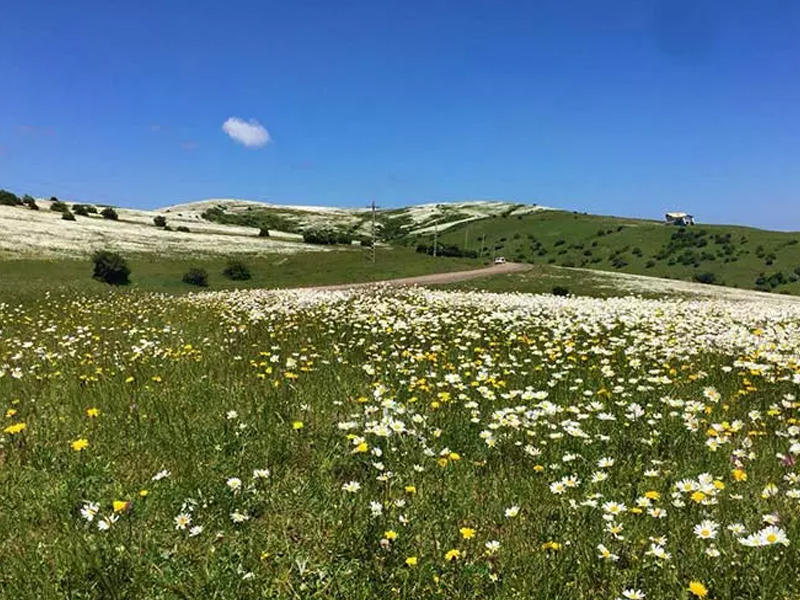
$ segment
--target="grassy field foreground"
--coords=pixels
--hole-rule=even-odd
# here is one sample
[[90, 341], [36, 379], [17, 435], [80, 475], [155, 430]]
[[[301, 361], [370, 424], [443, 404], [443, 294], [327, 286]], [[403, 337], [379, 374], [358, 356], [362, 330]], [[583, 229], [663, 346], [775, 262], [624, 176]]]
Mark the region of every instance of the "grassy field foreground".
[[[481, 267], [480, 261], [455, 258], [435, 258], [417, 253], [407, 248], [378, 247], [376, 251], [376, 262], [370, 262], [370, 250], [365, 248], [269, 255], [235, 255], [236, 259], [241, 261], [249, 267], [253, 278], [243, 281], [232, 281], [222, 274], [230, 257], [219, 255], [201, 255], [196, 257], [143, 254], [124, 255], [132, 271], [130, 285], [120, 289], [183, 294], [202, 289], [182, 282], [182, 276], [191, 268], [205, 269], [208, 274], [208, 289], [281, 288], [366, 282]], [[0, 299], [23, 295], [38, 295], [52, 290], [65, 289], [79, 293], [107, 293], [109, 285], [91, 279], [93, 262], [87, 257], [80, 259], [42, 259], [0, 260]]]
[[0, 596], [10, 598], [377, 598], [797, 598], [800, 490], [798, 401], [798, 309], [777, 302], [742, 303], [587, 299], [410, 291], [384, 293], [239, 291], [180, 297], [145, 294], [53, 294], [22, 304], [0, 303], [0, 508]]

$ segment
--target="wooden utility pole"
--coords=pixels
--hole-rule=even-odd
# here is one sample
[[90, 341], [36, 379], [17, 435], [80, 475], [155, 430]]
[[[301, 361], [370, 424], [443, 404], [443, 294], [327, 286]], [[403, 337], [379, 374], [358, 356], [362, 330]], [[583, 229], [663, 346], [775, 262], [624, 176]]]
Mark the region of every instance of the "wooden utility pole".
[[370, 206], [371, 208], [371, 261], [374, 264], [376, 260], [376, 211], [377, 207], [373, 199]]

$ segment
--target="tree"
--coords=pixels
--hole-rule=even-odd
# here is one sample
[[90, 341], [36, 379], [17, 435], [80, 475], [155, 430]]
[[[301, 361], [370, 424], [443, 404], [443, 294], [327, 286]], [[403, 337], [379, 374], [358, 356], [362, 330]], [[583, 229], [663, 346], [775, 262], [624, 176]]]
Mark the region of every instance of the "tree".
[[21, 200], [14, 194], [6, 190], [0, 189], [0, 205], [17, 206], [21, 204]]
[[131, 271], [123, 257], [118, 253], [106, 250], [100, 250], [93, 253], [92, 260], [94, 264], [93, 279], [113, 285], [126, 285], [130, 283], [129, 276]]
[[39, 208], [35, 201], [35, 199], [29, 195], [25, 194], [22, 199], [22, 203], [32, 210], [39, 210]]
[[111, 207], [106, 207], [100, 212], [101, 216], [105, 219], [117, 221], [118, 219], [118, 215], [116, 211]]
[[75, 214], [81, 216], [89, 216], [88, 206], [81, 204], [75, 204], [72, 209]]
[[166, 217], [162, 216], [163, 215], [159, 215], [155, 217], [154, 217], [153, 221], [155, 226], [161, 228], [166, 227], [167, 223]]
[[56, 199], [54, 200], [50, 199], [52, 200], [50, 207], [51, 212], [52, 211], [64, 213], [69, 211], [69, 208], [67, 204]]
[[238, 260], [232, 259], [223, 271], [223, 275], [229, 279], [236, 281], [250, 280], [251, 276], [251, 273], [248, 267], [242, 262]]
[[62, 220], [72, 221], [76, 221], [75, 216], [72, 212], [68, 211], [62, 213]]
[[182, 280], [185, 283], [202, 287], [208, 287], [208, 274], [204, 269], [198, 268], [192, 268], [183, 275]]
[[266, 227], [261, 227], [259, 231], [259, 237], [270, 237], [269, 229]]

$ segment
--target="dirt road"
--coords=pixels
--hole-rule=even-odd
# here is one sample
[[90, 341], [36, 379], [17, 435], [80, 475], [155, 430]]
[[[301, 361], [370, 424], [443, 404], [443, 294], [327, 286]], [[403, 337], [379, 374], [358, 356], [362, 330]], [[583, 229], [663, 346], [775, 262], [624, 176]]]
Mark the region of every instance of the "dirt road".
[[350, 289], [380, 285], [389, 285], [396, 286], [442, 284], [459, 282], [482, 277], [526, 271], [531, 268], [529, 264], [508, 262], [503, 264], [493, 265], [478, 269], [430, 274], [426, 275], [370, 282], [321, 286], [314, 286], [313, 289], [328, 290]]

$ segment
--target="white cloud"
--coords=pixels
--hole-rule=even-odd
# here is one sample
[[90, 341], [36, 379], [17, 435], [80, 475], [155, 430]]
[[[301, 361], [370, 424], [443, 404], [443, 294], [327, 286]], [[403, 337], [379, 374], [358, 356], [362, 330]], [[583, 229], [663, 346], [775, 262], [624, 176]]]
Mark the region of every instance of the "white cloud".
[[231, 138], [248, 147], [256, 148], [264, 146], [271, 141], [268, 131], [259, 123], [255, 120], [245, 121], [236, 117], [231, 117], [226, 120], [222, 126], [223, 131]]

